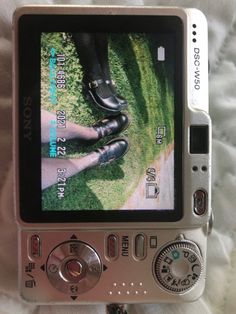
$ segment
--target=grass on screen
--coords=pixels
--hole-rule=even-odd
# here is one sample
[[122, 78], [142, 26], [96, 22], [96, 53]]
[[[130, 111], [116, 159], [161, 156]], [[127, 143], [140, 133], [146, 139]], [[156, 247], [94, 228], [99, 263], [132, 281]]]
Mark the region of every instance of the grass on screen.
[[[154, 63], [152, 40], [145, 35], [139, 34], [126, 35], [112, 34], [109, 39], [109, 60], [112, 76], [116, 82], [119, 93], [128, 100], [128, 108], [127, 113], [131, 119], [131, 123], [128, 129], [122, 134], [128, 138], [130, 145], [129, 152], [122, 159], [102, 167], [97, 167], [80, 173], [68, 179], [65, 192], [64, 200], [57, 199], [57, 186], [55, 185], [43, 191], [42, 205], [45, 210], [108, 209], [120, 208], [133, 193], [141, 177], [149, 166], [174, 138], [173, 121], [173, 90], [164, 65], [157, 68]], [[58, 91], [58, 108], [66, 111], [68, 120], [82, 125], [90, 126], [95, 122], [105, 116], [96, 106], [85, 100], [82, 94], [82, 87], [81, 82], [83, 74], [73, 43], [69, 35], [56, 33], [43, 34], [41, 41], [42, 66], [41, 83], [42, 96], [41, 100], [43, 108], [50, 111], [55, 110], [55, 106], [50, 105], [49, 96], [48, 56], [52, 45], [58, 52], [66, 54], [67, 91]], [[109, 141], [111, 136], [90, 147], [83, 147], [75, 140], [67, 142], [67, 158], [78, 158], [95, 149], [102, 146]], [[155, 145], [156, 128], [160, 125], [166, 125], [168, 132], [163, 145]], [[48, 157], [48, 145], [42, 145], [42, 156]]]

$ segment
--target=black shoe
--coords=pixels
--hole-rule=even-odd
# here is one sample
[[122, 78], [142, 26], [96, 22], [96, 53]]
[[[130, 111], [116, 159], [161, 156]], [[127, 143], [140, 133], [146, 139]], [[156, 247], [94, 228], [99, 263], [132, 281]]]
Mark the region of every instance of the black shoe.
[[129, 144], [126, 138], [120, 137], [121, 138], [116, 138], [107, 143], [105, 146], [96, 150], [99, 154], [99, 161], [98, 159], [99, 165], [104, 165], [116, 160], [122, 157], [127, 153], [129, 148]]
[[111, 114], [118, 114], [123, 108], [119, 101], [117, 99], [112, 93], [110, 89], [107, 88], [107, 86], [106, 82], [102, 79], [98, 79], [87, 83], [83, 82], [83, 93], [87, 96], [88, 94], [95, 104], [96, 104], [101, 108], [107, 112]]
[[112, 80], [106, 80], [106, 83], [110, 88], [113, 94], [121, 105], [122, 106], [122, 110], [127, 108], [128, 106], [127, 100], [122, 97], [123, 96], [118, 95], [116, 88], [115, 82]]
[[98, 122], [92, 126], [98, 134], [98, 140], [105, 137], [106, 136], [113, 135], [119, 133], [124, 130], [129, 126], [130, 122], [128, 116], [123, 113], [121, 113], [120, 115], [107, 117]]

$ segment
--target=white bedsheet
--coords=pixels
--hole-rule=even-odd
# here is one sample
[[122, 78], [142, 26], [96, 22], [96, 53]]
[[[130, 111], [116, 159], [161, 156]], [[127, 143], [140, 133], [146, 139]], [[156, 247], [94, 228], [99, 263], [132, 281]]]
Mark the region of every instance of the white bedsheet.
[[40, 4], [50, 3], [105, 4], [168, 5], [196, 7], [202, 10], [207, 16], [209, 27], [209, 59], [211, 64], [210, 83], [210, 111], [213, 123], [213, 207], [215, 218], [214, 229], [208, 241], [207, 281], [205, 293], [198, 301], [189, 304], [133, 305], [129, 307], [129, 313], [134, 314], [196, 314], [221, 314], [236, 314], [236, 252], [235, 248], [236, 238], [236, 0], [214, 0], [182, 1], [174, 0], [158, 1], [140, 0], [120, 1], [116, 0], [98, 1], [43, 1], [34, 0], [28, 1], [0, 0], [0, 151], [0, 252], [0, 314], [59, 314], [66, 313], [101, 314], [105, 313], [104, 305], [94, 306], [37, 306], [25, 304], [18, 298], [17, 283], [17, 235], [13, 215], [12, 163], [11, 150], [12, 139], [11, 130], [11, 58], [12, 54], [11, 31], [11, 17], [16, 6], [29, 3]]

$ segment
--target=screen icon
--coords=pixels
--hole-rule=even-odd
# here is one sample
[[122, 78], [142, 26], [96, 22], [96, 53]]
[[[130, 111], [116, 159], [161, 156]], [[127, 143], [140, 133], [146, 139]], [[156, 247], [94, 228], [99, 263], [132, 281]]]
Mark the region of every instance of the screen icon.
[[157, 48], [157, 60], [160, 61], [165, 61], [165, 48], [162, 46], [161, 46]]
[[146, 183], [146, 198], [157, 198], [157, 197], [160, 192], [160, 190], [156, 183]]

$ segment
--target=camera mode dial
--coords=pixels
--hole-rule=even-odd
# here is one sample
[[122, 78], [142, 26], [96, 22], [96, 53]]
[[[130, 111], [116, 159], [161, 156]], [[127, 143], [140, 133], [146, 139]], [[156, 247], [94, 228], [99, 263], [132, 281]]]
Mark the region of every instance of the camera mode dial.
[[174, 241], [168, 244], [162, 248], [157, 254], [154, 260], [154, 274], [157, 281], [160, 286], [166, 290], [173, 293], [183, 293], [189, 290], [196, 284], [200, 277], [202, 273], [203, 267], [203, 262], [201, 254], [199, 249], [197, 245], [193, 242], [186, 240], [180, 241]]
[[48, 278], [52, 285], [60, 291], [67, 294], [72, 295], [77, 295], [85, 292], [93, 288], [97, 283], [99, 279], [102, 272], [102, 265], [99, 257], [95, 250], [92, 247], [85, 243], [77, 240], [73, 240], [62, 243], [53, 249], [48, 258], [46, 268]]

